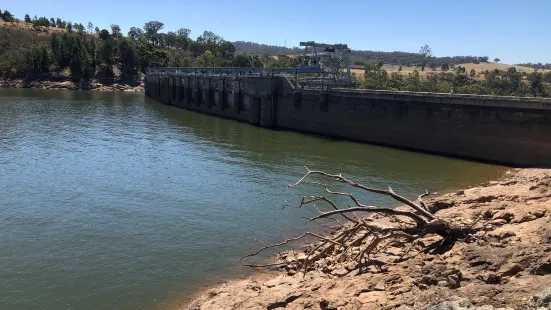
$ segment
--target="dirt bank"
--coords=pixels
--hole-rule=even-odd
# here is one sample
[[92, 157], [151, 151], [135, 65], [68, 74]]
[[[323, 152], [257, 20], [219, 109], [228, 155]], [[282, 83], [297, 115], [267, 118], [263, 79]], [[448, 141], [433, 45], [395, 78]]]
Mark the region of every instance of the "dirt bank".
[[143, 91], [144, 89], [143, 79], [138, 80], [118, 81], [102, 81], [94, 79], [80, 79], [82, 80], [64, 79], [0, 79], [0, 87], [15, 88], [27, 88], [50, 89], [86, 90], [107, 91], [129, 91], [127, 92]]
[[[304, 274], [294, 268], [296, 256], [300, 259], [301, 254], [285, 254], [281, 259], [289, 262], [274, 275], [265, 280], [252, 278], [228, 283], [208, 290], [192, 302], [178, 307], [182, 309], [279, 309], [426, 309], [437, 304], [435, 309], [492, 309], [496, 307], [507, 307], [515, 309], [534, 309], [538, 306], [549, 307], [547, 297], [532, 297], [551, 287], [551, 169], [521, 169], [512, 171], [500, 181], [451, 193], [426, 201], [431, 205], [440, 208], [436, 215], [451, 221], [483, 226], [485, 231], [479, 231], [470, 242], [457, 242], [451, 249], [435, 252], [424, 250], [413, 251], [400, 261], [397, 254], [403, 248], [391, 247], [371, 258], [378, 266], [370, 266], [360, 274], [347, 262], [338, 262], [328, 258], [316, 264], [314, 269]], [[437, 241], [433, 238], [422, 239], [421, 247]], [[489, 305], [484, 308], [476, 305]]]

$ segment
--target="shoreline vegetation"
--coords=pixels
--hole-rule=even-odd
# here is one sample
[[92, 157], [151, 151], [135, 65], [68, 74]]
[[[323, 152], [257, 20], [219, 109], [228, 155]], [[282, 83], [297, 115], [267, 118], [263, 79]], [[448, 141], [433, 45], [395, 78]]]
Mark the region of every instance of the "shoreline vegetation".
[[[163, 32], [164, 24], [159, 21], [150, 21], [139, 27], [131, 27], [127, 34], [123, 34], [119, 25], [113, 24], [107, 29], [100, 29], [90, 21], [86, 24], [72, 22], [53, 17], [32, 17], [28, 14], [21, 20], [15, 17], [7, 10], [0, 10], [0, 77], [4, 79], [4, 85], [15, 87], [28, 85], [40, 88], [101, 89], [118, 90], [120, 86], [112, 87], [106, 82], [101, 88], [96, 81], [140, 79], [150, 67], [295, 67], [309, 64], [313, 56], [298, 48], [290, 48], [240, 41], [230, 42], [210, 31], [205, 31], [194, 39], [190, 29], [184, 28]], [[387, 52], [352, 50], [349, 56], [353, 65], [354, 83], [356, 88], [407, 91], [514, 96], [551, 97], [551, 64], [504, 65], [499, 63], [500, 59], [496, 57], [492, 62], [488, 56], [469, 56], [435, 57], [430, 46], [424, 44], [417, 53], [405, 52]], [[55, 79], [60, 76], [70, 80], [83, 78], [94, 82], [89, 83], [57, 84]], [[25, 82], [32, 76], [40, 76], [42, 80], [50, 79], [53, 83]], [[116, 83], [125, 86], [134, 84]]]
[[[477, 231], [470, 237], [442, 248], [444, 241], [439, 236], [425, 235], [415, 243], [389, 244], [372, 253], [371, 257], [359, 270], [357, 262], [348, 258], [341, 248], [308, 265], [304, 273], [305, 262], [321, 243], [315, 242], [300, 250], [277, 253], [272, 262], [278, 266], [261, 268], [260, 272], [268, 270], [274, 274], [259, 273], [262, 277], [252, 276], [244, 280], [237, 280], [209, 288], [197, 294], [195, 299], [177, 305], [178, 309], [198, 310], [231, 309], [400, 309], [537, 309], [550, 306], [551, 296], [551, 169], [511, 169], [498, 181], [491, 181], [485, 185], [459, 190], [423, 201], [429, 209], [436, 210], [435, 216], [457, 224], [469, 225]], [[351, 227], [349, 222], [325, 237], [334, 238]], [[371, 223], [383, 223], [383, 215], [363, 219]], [[355, 244], [350, 251], [356, 253], [362, 249], [362, 244]], [[402, 221], [403, 217], [397, 216], [391, 223]]]

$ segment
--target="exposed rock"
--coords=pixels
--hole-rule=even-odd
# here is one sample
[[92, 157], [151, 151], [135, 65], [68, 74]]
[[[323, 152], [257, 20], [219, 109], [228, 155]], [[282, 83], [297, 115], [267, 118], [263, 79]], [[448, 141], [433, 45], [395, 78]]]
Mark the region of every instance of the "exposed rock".
[[535, 295], [532, 298], [533, 307], [534, 306], [538, 308], [542, 308], [549, 309], [550, 306], [551, 308], [551, 288], [549, 288], [541, 294]]
[[498, 270], [497, 274], [501, 277], [506, 277], [513, 276], [517, 274], [523, 270], [523, 269], [519, 264], [513, 263], [509, 263], [505, 265], [504, 265]]
[[514, 214], [508, 211], [498, 211], [493, 217], [493, 219], [502, 219], [506, 221], [506, 222], [510, 222], [514, 217]]
[[501, 226], [502, 226], [508, 223], [507, 222], [505, 219], [496, 219], [490, 222], [492, 225]]
[[538, 218], [533, 214], [527, 213], [529, 214], [524, 214], [521, 218], [517, 219], [514, 220], [513, 223], [523, 223], [535, 220]]
[[143, 91], [144, 89], [143, 82], [139, 81], [128, 81], [127, 84], [103, 84], [95, 80], [83, 79], [75, 81], [71, 80], [59, 80], [37, 79], [33, 80], [23, 79], [7, 79], [1, 80], [0, 78], [0, 87], [21, 88], [29, 88], [52, 89], [84, 90], [116, 91]]
[[498, 275], [494, 273], [487, 273], [483, 275], [480, 278], [484, 283], [489, 284], [499, 284], [501, 281], [501, 277]]
[[492, 195], [481, 195], [481, 196], [465, 201], [467, 203], [485, 203], [490, 202], [497, 199], [499, 197]]
[[537, 210], [530, 213], [532, 214], [537, 218], [542, 218], [546, 214], [545, 210]]
[[279, 299], [272, 302], [268, 303], [267, 308], [269, 310], [279, 308], [283, 308], [287, 307], [288, 304], [296, 300], [302, 296], [302, 293], [298, 294], [293, 294], [289, 295], [282, 300], [279, 300]]
[[537, 265], [535, 269], [534, 267], [533, 273], [539, 275], [543, 275], [550, 274], [551, 272], [551, 254], [549, 254], [546, 258], [542, 259]]
[[441, 210], [450, 208], [454, 206], [455, 205], [455, 201], [450, 199], [439, 199], [441, 200], [432, 201], [428, 208], [430, 212], [434, 213]]

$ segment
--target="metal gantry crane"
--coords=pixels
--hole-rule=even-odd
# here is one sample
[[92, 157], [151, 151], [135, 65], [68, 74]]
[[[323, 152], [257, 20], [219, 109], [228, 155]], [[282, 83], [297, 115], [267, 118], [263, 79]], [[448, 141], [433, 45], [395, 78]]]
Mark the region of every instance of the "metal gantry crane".
[[349, 58], [350, 50], [346, 44], [331, 44], [319, 43], [312, 41], [308, 41], [306, 42], [300, 42], [300, 46], [305, 47], [302, 66], [305, 67], [312, 67], [321, 68], [327, 76], [326, 78], [332, 79], [337, 86], [343, 86], [352, 84], [352, 79], [350, 69], [350, 60]]

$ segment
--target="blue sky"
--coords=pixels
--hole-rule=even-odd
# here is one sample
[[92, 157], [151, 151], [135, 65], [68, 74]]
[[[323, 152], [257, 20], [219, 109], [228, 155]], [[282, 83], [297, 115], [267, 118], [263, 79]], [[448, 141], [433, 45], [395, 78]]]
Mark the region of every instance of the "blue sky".
[[351, 0], [347, 1], [321, 0], [316, 1], [304, 0], [193, 0], [95, 0], [91, 1], [41, 0], [0, 0], [0, 10], [7, 9], [20, 19], [26, 14], [61, 18], [69, 21], [87, 24], [89, 20], [96, 26], [109, 29], [109, 24], [119, 24], [125, 34], [132, 25], [142, 27], [145, 22], [155, 20], [163, 22], [167, 31], [183, 27], [191, 29], [194, 39], [205, 30], [209, 30], [231, 41], [239, 40], [278, 45], [297, 46], [300, 41], [313, 40], [328, 43], [346, 43], [353, 49], [418, 52], [421, 45], [430, 44], [435, 56], [469, 55], [499, 57], [504, 63], [535, 62], [551, 62], [551, 29], [549, 25], [551, 1], [547, 0], [399, 0], [369, 1]]

